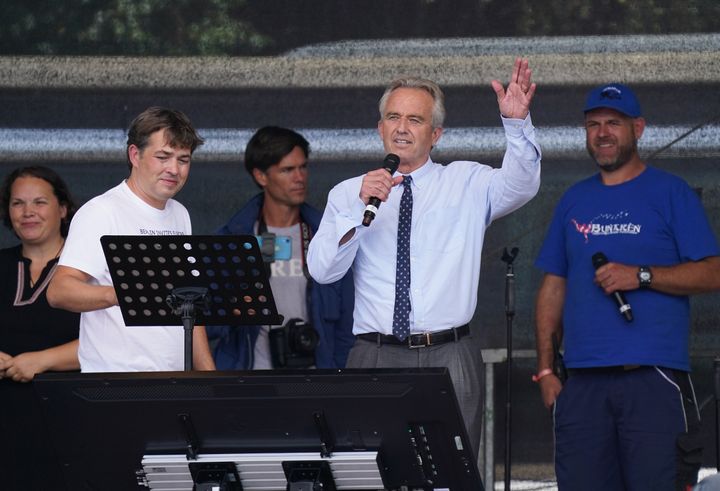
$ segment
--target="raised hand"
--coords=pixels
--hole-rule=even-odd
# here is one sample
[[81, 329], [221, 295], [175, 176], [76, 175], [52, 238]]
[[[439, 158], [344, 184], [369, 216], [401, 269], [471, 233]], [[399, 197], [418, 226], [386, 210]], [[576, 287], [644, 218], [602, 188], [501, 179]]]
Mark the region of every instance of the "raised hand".
[[528, 115], [530, 105], [536, 89], [536, 84], [531, 82], [532, 71], [529, 67], [527, 59], [516, 58], [513, 69], [507, 89], [497, 80], [492, 80], [492, 87], [496, 94], [500, 111], [503, 116], [507, 118], [518, 119], [523, 119]]

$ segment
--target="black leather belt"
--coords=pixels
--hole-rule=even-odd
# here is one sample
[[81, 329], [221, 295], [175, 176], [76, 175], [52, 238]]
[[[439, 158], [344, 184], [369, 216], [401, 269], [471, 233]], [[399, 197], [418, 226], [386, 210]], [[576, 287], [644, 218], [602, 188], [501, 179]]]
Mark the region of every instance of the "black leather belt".
[[357, 336], [358, 338], [366, 341], [375, 342], [379, 345], [385, 344], [402, 345], [406, 345], [410, 348], [418, 348], [441, 344], [452, 341], [456, 341], [470, 333], [469, 323], [462, 326], [435, 332], [428, 332], [411, 334], [406, 340], [402, 341], [392, 335], [386, 335], [379, 333], [364, 333]]

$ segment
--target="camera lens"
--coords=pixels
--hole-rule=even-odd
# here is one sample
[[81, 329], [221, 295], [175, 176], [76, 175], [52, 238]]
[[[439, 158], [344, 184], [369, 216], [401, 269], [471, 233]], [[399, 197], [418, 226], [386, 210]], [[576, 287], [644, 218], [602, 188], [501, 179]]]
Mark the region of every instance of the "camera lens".
[[310, 326], [305, 323], [298, 323], [293, 325], [289, 326], [289, 344], [292, 351], [300, 353], [313, 353], [318, 343], [319, 336], [312, 326]]

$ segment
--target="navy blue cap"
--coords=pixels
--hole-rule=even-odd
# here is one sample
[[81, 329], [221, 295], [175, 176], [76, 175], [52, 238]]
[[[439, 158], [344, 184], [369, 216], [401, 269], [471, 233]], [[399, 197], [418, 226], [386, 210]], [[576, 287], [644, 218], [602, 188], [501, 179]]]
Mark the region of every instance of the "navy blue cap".
[[610, 108], [632, 118], [641, 117], [641, 111], [640, 105], [633, 91], [628, 87], [622, 84], [616, 83], [612, 83], [595, 88], [588, 94], [584, 110], [585, 113], [592, 110], [600, 108]]

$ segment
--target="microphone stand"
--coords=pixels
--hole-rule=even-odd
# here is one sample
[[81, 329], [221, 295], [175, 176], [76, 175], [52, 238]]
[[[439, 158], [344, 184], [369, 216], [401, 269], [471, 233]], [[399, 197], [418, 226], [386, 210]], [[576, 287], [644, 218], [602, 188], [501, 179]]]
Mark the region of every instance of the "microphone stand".
[[513, 247], [509, 253], [505, 247], [501, 260], [507, 264], [505, 288], [506, 337], [507, 354], [506, 357], [506, 388], [505, 441], [504, 487], [505, 491], [510, 491], [511, 469], [511, 391], [512, 385], [511, 381], [512, 359], [512, 325], [515, 312], [515, 283], [513, 263], [519, 251], [518, 247]]

